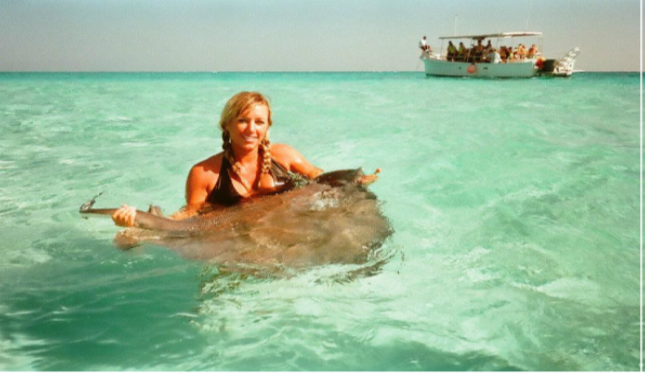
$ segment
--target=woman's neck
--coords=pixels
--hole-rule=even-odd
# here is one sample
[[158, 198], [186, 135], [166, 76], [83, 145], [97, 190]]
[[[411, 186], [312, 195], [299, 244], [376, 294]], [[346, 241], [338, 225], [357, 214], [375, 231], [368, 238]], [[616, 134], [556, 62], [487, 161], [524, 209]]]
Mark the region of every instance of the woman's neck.
[[240, 149], [233, 146], [232, 151], [233, 151], [233, 155], [236, 161], [242, 166], [246, 168], [249, 168], [257, 165], [259, 156], [258, 149], [256, 149], [249, 151], [244, 149]]

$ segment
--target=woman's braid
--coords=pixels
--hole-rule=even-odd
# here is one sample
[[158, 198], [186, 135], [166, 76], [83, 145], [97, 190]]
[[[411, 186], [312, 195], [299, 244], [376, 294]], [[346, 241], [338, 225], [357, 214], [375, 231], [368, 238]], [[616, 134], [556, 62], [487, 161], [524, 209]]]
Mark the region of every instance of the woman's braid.
[[224, 155], [228, 161], [231, 165], [231, 169], [238, 177], [241, 171], [241, 167], [239, 163], [235, 158], [233, 154], [232, 147], [230, 140], [230, 134], [228, 130], [223, 130], [222, 134], [222, 138], [223, 142], [222, 147], [224, 151]]
[[260, 150], [262, 158], [262, 168], [258, 184], [259, 189], [271, 190], [275, 187], [273, 178], [271, 174], [271, 166], [272, 164], [270, 150], [270, 142], [268, 138], [268, 132], [264, 138], [261, 142], [260, 146]]
[[270, 143], [268, 136], [268, 131], [267, 133], [262, 141], [260, 145], [262, 156], [263, 161], [262, 166], [262, 174], [266, 174], [270, 173], [271, 164]]

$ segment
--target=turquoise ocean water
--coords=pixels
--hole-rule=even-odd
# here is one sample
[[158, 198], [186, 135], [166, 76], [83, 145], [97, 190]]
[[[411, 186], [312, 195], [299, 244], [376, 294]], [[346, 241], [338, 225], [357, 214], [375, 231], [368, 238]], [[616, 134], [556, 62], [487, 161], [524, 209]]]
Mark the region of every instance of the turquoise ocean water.
[[[485, 80], [426, 78], [422, 73], [221, 73], [213, 74], [0, 74], [0, 370], [639, 370], [639, 74], [622, 73], [581, 73], [569, 79]], [[113, 247], [112, 238], [118, 230], [105, 218], [81, 219], [77, 207], [101, 191], [98, 206], [160, 204], [168, 213], [183, 205], [184, 180], [191, 165], [219, 151], [221, 140], [216, 125], [221, 107], [232, 94], [242, 90], [258, 90], [271, 97], [274, 114], [271, 141], [289, 143], [324, 170], [357, 167], [383, 170], [379, 181], [371, 187], [382, 202], [382, 209], [395, 231], [381, 249], [388, 260], [379, 273], [355, 278], [343, 275], [355, 268], [333, 264], [279, 277], [257, 277], [219, 272], [217, 266], [185, 259], [162, 247], [149, 246], [124, 252]]]

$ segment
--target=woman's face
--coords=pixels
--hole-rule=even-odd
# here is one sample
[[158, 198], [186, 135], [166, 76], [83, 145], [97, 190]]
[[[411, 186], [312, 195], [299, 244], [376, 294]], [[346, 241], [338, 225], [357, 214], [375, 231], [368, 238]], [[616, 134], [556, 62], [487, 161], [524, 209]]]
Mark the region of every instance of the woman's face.
[[231, 141], [234, 147], [248, 151], [254, 150], [258, 148], [261, 142], [265, 137], [269, 127], [269, 110], [267, 106], [263, 104], [254, 104], [243, 112], [228, 125]]

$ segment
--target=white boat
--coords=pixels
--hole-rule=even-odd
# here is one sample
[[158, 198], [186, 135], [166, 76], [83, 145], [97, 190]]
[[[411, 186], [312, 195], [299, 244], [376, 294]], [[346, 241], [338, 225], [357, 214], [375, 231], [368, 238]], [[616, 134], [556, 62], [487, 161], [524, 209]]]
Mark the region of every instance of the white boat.
[[[497, 51], [500, 47], [500, 40], [524, 37], [530, 37], [537, 38], [541, 50], [542, 32], [507, 32], [505, 33], [439, 37], [442, 42], [441, 49], [442, 53], [434, 54], [428, 51], [423, 51], [420, 58], [424, 62], [426, 75], [435, 76], [490, 78], [530, 78], [536, 76], [570, 76], [577, 70], [574, 70], [575, 59], [579, 53], [579, 48], [574, 48], [559, 60], [547, 59], [539, 52], [527, 57], [523, 56], [516, 60], [507, 60], [498, 59], [499, 62], [492, 62], [486, 55], [475, 52], [473, 46], [457, 56], [444, 52], [443, 45], [444, 40], [453, 40], [468, 39], [480, 44], [487, 39], [490, 43], [494, 38], [497, 45], [493, 46]], [[510, 44], [510, 40], [506, 42]]]

